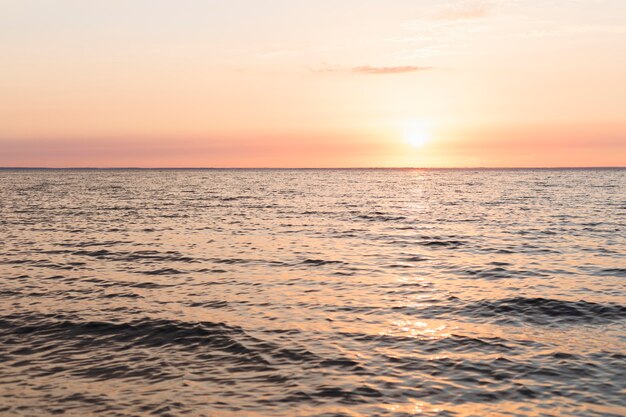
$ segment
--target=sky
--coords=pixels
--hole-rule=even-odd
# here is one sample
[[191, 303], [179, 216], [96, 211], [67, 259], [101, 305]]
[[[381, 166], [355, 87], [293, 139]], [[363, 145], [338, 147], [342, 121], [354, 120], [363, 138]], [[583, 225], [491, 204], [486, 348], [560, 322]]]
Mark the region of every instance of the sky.
[[0, 166], [19, 167], [574, 167], [626, 165], [626, 0], [89, 0], [0, 0]]

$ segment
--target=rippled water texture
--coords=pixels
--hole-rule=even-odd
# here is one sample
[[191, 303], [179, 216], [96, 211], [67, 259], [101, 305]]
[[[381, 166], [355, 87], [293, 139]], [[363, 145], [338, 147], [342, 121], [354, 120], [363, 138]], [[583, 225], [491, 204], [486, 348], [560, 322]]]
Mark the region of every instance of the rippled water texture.
[[626, 296], [626, 170], [58, 170], [1, 170], [0, 183], [0, 414], [10, 416], [70, 415], [143, 416], [459, 415], [588, 416], [626, 415]]

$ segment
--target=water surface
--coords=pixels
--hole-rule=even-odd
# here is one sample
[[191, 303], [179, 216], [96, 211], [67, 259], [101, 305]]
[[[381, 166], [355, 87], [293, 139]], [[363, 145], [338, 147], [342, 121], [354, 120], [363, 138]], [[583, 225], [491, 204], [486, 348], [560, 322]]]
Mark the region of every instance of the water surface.
[[626, 296], [626, 170], [0, 170], [0, 414], [9, 416], [86, 415], [127, 416], [339, 416], [375, 415], [478, 416], [617, 416], [626, 415]]

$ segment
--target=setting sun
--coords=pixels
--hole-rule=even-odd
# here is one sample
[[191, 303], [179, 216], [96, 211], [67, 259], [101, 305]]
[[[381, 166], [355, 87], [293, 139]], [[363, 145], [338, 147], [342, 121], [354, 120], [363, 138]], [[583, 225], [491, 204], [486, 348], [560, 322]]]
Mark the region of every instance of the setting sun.
[[421, 121], [417, 121], [409, 124], [404, 133], [405, 141], [410, 145], [415, 148], [420, 148], [429, 143], [432, 139], [430, 128], [427, 123]]

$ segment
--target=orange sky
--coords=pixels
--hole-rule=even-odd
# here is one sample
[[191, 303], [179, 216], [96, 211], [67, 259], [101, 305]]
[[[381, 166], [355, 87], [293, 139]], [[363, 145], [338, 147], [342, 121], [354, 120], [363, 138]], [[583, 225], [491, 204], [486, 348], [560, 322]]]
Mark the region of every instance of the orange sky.
[[482, 0], [441, 1], [429, 0], [268, 0], [264, 1], [154, 0], [8, 0], [0, 1], [0, 48], [3, 52], [0, 82], [0, 166], [189, 167], [317, 167], [422, 166], [426, 167], [625, 166], [626, 160], [626, 4], [623, 0], [562, 1]]

